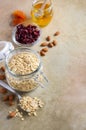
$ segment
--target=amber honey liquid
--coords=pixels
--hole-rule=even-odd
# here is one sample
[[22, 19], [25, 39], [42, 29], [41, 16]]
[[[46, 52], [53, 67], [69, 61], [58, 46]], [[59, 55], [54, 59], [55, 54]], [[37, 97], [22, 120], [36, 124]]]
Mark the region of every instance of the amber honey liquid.
[[41, 16], [37, 15], [37, 14], [43, 3], [38, 3], [34, 5], [33, 6], [31, 13], [32, 18], [33, 22], [34, 22], [40, 26], [41, 27], [43, 27], [49, 24], [52, 18], [53, 14], [52, 6], [50, 4], [46, 4], [42, 12], [42, 15]]

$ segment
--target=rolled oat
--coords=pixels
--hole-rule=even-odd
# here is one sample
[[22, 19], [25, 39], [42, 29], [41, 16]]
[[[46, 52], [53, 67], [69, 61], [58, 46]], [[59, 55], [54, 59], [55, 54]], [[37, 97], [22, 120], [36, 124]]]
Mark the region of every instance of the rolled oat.
[[36, 98], [32, 98], [28, 96], [25, 96], [21, 98], [20, 101], [19, 106], [25, 111], [29, 113], [27, 114], [31, 116], [32, 115], [37, 116], [36, 110], [37, 111], [40, 107], [41, 109], [44, 105], [44, 104], [40, 99]]
[[39, 64], [39, 60], [36, 55], [31, 53], [25, 52], [21, 53], [18, 54], [13, 56], [10, 60], [8, 64], [8, 65], [10, 69], [13, 73], [22, 75], [29, 74], [33, 72], [38, 68]]
[[[11, 73], [8, 72], [8, 70], [6, 70], [6, 74], [7, 80], [11, 87], [12, 87], [17, 90], [22, 91], [29, 91], [37, 87], [38, 85], [39, 87], [39, 83], [37, 82], [42, 81], [42, 76], [41, 76], [39, 71], [38, 73], [39, 68], [38, 70], [40, 64], [40, 60], [35, 54], [28, 52], [22, 52], [13, 56], [12, 57], [9, 61], [8, 64], [9, 70], [10, 68]], [[37, 69], [37, 72], [31, 76], [31, 74], [35, 72]]]

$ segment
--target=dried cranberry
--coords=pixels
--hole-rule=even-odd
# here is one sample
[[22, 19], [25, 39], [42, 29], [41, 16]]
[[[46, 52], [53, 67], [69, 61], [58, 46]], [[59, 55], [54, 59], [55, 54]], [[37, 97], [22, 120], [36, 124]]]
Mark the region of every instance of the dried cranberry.
[[40, 35], [40, 31], [37, 26], [33, 25], [28, 24], [30, 25], [26, 26], [23, 26], [25, 25], [21, 24], [17, 26], [17, 28], [15, 36], [16, 40], [20, 43], [25, 44], [30, 44], [36, 41]]

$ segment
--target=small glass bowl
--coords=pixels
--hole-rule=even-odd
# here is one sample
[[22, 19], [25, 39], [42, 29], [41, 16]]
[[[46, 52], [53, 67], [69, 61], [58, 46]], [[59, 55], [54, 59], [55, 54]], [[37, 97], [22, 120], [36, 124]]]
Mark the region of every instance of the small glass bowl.
[[[41, 30], [39, 26], [35, 24], [31, 23], [25, 23], [27, 22], [23, 23], [22, 23], [15, 26], [12, 32], [12, 38], [13, 42], [19, 46], [26, 47], [30, 47], [38, 43], [39, 43], [41, 34]], [[27, 25], [35, 26], [39, 32], [39, 37], [38, 35], [37, 40], [33, 41], [35, 42], [31, 42], [25, 43], [19, 42], [16, 40], [16, 36], [17, 28], [19, 25], [23, 25], [25, 27], [29, 26]], [[33, 30], [33, 32], [34, 32], [34, 31]], [[29, 33], [28, 32], [28, 34], [29, 34]]]

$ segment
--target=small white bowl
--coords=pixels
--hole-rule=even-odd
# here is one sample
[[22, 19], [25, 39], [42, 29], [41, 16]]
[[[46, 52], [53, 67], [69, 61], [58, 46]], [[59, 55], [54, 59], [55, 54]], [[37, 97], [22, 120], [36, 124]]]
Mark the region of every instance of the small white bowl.
[[[12, 32], [12, 38], [13, 42], [19, 46], [28, 47], [30, 47], [38, 43], [39, 43], [41, 34], [41, 29], [39, 28], [40, 27], [35, 24], [31, 23], [20, 23], [22, 24], [18, 24], [17, 26], [15, 26]], [[21, 43], [16, 40], [16, 36], [17, 28], [19, 25], [22, 25], [25, 27], [29, 26], [27, 25], [36, 26], [37, 27], [37, 31], [38, 30], [40, 35], [38, 36], [37, 40], [34, 40], [36, 41], [29, 43], [31, 42], [27, 43], [22, 43], [21, 41]], [[34, 32], [34, 31], [33, 30], [33, 32]], [[28, 34], [29, 36], [29, 33]]]

